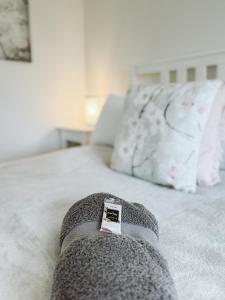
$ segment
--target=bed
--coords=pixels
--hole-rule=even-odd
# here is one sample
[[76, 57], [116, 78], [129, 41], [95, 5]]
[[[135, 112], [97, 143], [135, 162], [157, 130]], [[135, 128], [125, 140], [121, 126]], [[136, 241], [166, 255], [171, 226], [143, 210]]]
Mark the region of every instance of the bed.
[[162, 251], [167, 259], [179, 294], [180, 299], [223, 299], [225, 292], [225, 239], [224, 235], [225, 221], [225, 172], [222, 172], [223, 183], [213, 188], [200, 188], [196, 194], [186, 194], [159, 186], [112, 171], [108, 167], [111, 152], [112, 148], [101, 146], [86, 146], [77, 148], [65, 150], [18, 162], [3, 164], [0, 168], [0, 187], [1, 207], [0, 230], [1, 251], [0, 294], [0, 299], [41, 299], [46, 300], [50, 298], [52, 276], [58, 254], [58, 243], [59, 233], [63, 217], [70, 206], [76, 201], [89, 194], [102, 191], [111, 193], [123, 198], [138, 202], [143, 204], [154, 213], [160, 224], [160, 231]]
[[[0, 168], [0, 210], [1, 214], [0, 223], [0, 299], [15, 300], [46, 300], [50, 298], [53, 272], [59, 252], [58, 243], [62, 220], [69, 207], [76, 201], [92, 193], [99, 192], [107, 192], [130, 201], [138, 202], [145, 205], [158, 218], [160, 233], [160, 241], [163, 254], [167, 260], [179, 295], [179, 299], [218, 300], [224, 299], [225, 291], [225, 237], [224, 233], [225, 223], [225, 172], [221, 170], [222, 183], [212, 188], [198, 188], [197, 194], [187, 194], [154, 184], [113, 171], [108, 167], [112, 151], [111, 147], [100, 145], [89, 145], [55, 152], [15, 162], [1, 163]], [[157, 65], [164, 69], [166, 63]], [[220, 53], [215, 58], [220, 59]], [[154, 72], [159, 70], [155, 67]]]

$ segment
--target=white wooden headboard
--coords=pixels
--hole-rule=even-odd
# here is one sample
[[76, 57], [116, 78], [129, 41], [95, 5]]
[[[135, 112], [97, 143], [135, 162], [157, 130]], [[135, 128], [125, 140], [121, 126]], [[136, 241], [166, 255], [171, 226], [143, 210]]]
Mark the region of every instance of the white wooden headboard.
[[172, 83], [184, 83], [190, 81], [202, 80], [211, 79], [218, 79], [225, 80], [225, 50], [220, 50], [222, 51], [217, 51], [208, 53], [198, 54], [192, 56], [155, 62], [155, 63], [149, 65], [137, 66], [133, 68], [130, 79], [132, 83], [142, 82], [155, 83], [161, 83], [165, 84]]

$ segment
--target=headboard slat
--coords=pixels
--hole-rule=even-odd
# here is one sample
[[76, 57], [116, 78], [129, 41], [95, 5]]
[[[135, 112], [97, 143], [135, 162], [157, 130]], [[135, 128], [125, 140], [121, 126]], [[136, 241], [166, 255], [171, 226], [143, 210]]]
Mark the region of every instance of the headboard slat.
[[222, 64], [218, 66], [218, 78], [221, 78], [219, 79], [224, 78], [225, 80], [225, 64]]
[[186, 70], [184, 67], [180, 67], [178, 70], [178, 82], [181, 83], [185, 83], [187, 81], [187, 77]]
[[206, 66], [200, 66], [196, 68], [196, 80], [199, 81], [206, 80], [207, 78], [207, 71]]
[[168, 84], [170, 81], [169, 74], [168, 70], [163, 70], [163, 72], [161, 72], [160, 81], [165, 84]]

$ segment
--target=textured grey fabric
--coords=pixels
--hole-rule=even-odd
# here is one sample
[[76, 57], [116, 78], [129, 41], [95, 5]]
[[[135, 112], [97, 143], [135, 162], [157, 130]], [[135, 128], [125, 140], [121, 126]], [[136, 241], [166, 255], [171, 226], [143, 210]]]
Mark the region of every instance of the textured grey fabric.
[[[52, 292], [52, 300], [127, 300], [135, 300], [139, 299], [146, 300], [172, 300], [177, 299], [176, 293], [172, 279], [168, 270], [167, 264], [157, 248], [152, 246], [149, 241], [122, 234], [118, 235], [110, 234], [102, 232], [92, 236], [82, 237], [71, 242], [61, 254], [55, 270]], [[74, 204], [65, 216], [63, 223], [60, 241], [61, 245], [64, 239], [71, 231], [77, 225], [92, 221], [98, 221], [100, 226], [104, 199], [111, 197], [116, 198], [122, 205], [122, 222], [141, 226], [151, 229], [154, 235], [158, 236], [158, 226], [156, 220], [152, 214], [141, 205], [129, 203], [112, 195], [100, 193], [92, 195]]]
[[[99, 230], [99, 226], [98, 222], [93, 221], [91, 222], [87, 222], [80, 225], [78, 225], [72, 229], [68, 235], [64, 238], [61, 248], [61, 254], [74, 240], [78, 240], [85, 237], [102, 236], [102, 232]], [[125, 223], [121, 223], [121, 232], [123, 236], [128, 236], [135, 238], [133, 239], [147, 241], [153, 246], [158, 249], [158, 238], [154, 232], [150, 229], [142, 226]]]

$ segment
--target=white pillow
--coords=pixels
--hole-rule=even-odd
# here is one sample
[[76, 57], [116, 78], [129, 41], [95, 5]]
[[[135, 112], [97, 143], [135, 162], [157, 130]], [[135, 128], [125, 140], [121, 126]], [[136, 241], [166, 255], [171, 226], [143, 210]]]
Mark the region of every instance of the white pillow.
[[223, 159], [221, 163], [220, 170], [225, 171], [225, 156], [224, 154]]
[[206, 81], [204, 82], [193, 82], [182, 85], [164, 86], [157, 85], [145, 86], [140, 85], [132, 88], [129, 92], [126, 101], [125, 110], [120, 129], [116, 138], [111, 164], [113, 169], [150, 181], [161, 184], [175, 187], [176, 189], [188, 192], [195, 192], [196, 188], [196, 183], [198, 159], [199, 152], [202, 136], [205, 129], [211, 108], [219, 89], [223, 85], [222, 81]]
[[225, 109], [224, 109], [222, 118], [221, 131], [222, 146], [223, 150], [222, 148], [223, 153], [223, 157], [220, 167], [221, 170], [225, 171]]
[[[223, 155], [223, 159], [221, 163], [220, 170], [225, 171], [225, 155]], [[224, 146], [224, 148], [225, 148], [225, 147]]]
[[219, 171], [223, 156], [223, 147], [222, 143], [224, 139], [225, 131], [225, 124], [223, 118], [223, 111], [225, 107], [225, 82], [222, 87], [219, 91], [217, 96], [212, 106], [210, 115], [208, 119], [206, 127], [201, 141], [201, 145], [199, 153], [198, 167], [197, 182], [199, 185], [206, 186], [212, 186], [217, 184], [221, 182], [221, 179]]
[[122, 116], [124, 106], [125, 98], [124, 96], [114, 95], [109, 95], [104, 105], [96, 126], [96, 128], [91, 138], [91, 143], [94, 144], [100, 144], [112, 146], [114, 145], [114, 142], [117, 131], [119, 128]]

